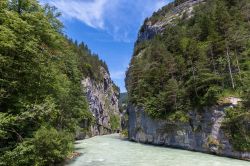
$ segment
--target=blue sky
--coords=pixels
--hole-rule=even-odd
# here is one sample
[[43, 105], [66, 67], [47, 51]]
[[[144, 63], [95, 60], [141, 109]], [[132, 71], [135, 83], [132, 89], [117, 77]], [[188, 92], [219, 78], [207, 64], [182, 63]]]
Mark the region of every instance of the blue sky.
[[65, 24], [64, 33], [71, 38], [78, 41], [86, 43], [93, 52], [98, 54], [100, 58], [106, 62], [110, 71], [112, 80], [119, 86], [122, 92], [126, 91], [124, 82], [125, 74], [133, 52], [134, 43], [136, 40], [139, 29], [146, 17], [151, 16], [154, 11], [156, 11], [171, 1], [172, 0], [40, 0], [41, 3], [48, 3], [58, 8], [58, 10], [62, 13], [61, 20]]

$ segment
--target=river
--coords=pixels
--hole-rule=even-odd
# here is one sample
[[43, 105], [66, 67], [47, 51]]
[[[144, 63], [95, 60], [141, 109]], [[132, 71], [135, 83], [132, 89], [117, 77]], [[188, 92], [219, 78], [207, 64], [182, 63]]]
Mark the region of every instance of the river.
[[190, 152], [190, 151], [174, 149], [147, 145], [131, 142], [119, 138], [119, 135], [113, 134], [114, 135], [99, 136], [88, 139], [81, 141], [77, 141], [75, 145], [76, 151], [82, 153], [82, 155], [71, 162], [68, 166], [250, 166], [250, 162], [233, 159], [195, 152]]

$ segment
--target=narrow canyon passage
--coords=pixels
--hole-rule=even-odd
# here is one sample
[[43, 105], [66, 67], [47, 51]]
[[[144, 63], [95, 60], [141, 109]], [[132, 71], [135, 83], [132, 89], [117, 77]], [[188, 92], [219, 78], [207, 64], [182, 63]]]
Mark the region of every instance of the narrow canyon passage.
[[112, 134], [114, 135], [99, 136], [88, 139], [81, 141], [76, 142], [75, 149], [76, 147], [76, 151], [81, 153], [81, 156], [77, 158], [68, 165], [71, 166], [195, 166], [223, 166], [249, 166], [249, 162], [233, 159], [200, 153], [196, 152], [192, 152], [183, 150], [172, 149], [163, 147], [152, 146], [140, 144], [135, 143], [120, 139], [119, 134]]

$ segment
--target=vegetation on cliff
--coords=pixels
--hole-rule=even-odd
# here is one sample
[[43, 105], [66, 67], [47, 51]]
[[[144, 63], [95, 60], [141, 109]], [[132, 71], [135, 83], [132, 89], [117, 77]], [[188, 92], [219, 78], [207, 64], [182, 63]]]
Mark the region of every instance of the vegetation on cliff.
[[98, 56], [92, 54], [86, 45], [73, 42], [62, 35], [62, 25], [57, 18], [59, 15], [54, 7], [47, 6], [41, 7], [36, 0], [1, 0], [0, 3], [0, 165], [52, 165], [62, 161], [72, 150], [73, 139], [75, 130], [83, 120], [91, 121], [92, 116], [87, 110], [88, 106], [81, 87], [81, 78], [88, 76], [97, 81], [100, 79], [100, 66], [107, 68], [106, 64], [98, 59]]
[[[215, 105], [220, 99], [235, 95], [243, 100], [240, 113], [236, 114], [232, 117], [228, 116], [227, 123], [236, 125], [231, 127], [231, 135], [240, 127], [248, 126], [237, 123], [233, 123], [242, 116], [249, 120], [250, 100], [249, 96], [250, 88], [250, 14], [250, 0], [233, 1], [219, 0], [209, 0], [195, 7], [191, 18], [185, 13], [173, 22], [166, 25], [162, 33], [147, 41], [137, 43], [134, 50], [134, 54], [127, 72], [126, 83], [130, 102], [138, 106], [144, 107], [146, 112], [152, 117], [164, 119], [172, 117], [177, 120], [183, 119], [184, 121], [188, 120], [185, 112], [192, 109]], [[153, 15], [154, 16], [146, 21], [154, 21], [162, 20], [167, 12], [175, 7], [175, 3], [172, 3]], [[244, 136], [245, 140], [241, 142], [249, 152], [249, 133], [243, 132], [231, 137], [236, 140], [240, 137]], [[247, 128], [242, 129], [247, 132]], [[237, 149], [243, 149], [242, 147]]]
[[250, 112], [245, 110], [245, 108], [241, 106], [239, 106], [235, 108], [230, 108], [226, 110], [226, 118], [223, 123], [223, 131], [225, 131], [226, 135], [229, 139], [233, 146], [235, 150], [241, 151], [248, 152], [250, 151], [250, 128], [249, 124], [250, 120]]

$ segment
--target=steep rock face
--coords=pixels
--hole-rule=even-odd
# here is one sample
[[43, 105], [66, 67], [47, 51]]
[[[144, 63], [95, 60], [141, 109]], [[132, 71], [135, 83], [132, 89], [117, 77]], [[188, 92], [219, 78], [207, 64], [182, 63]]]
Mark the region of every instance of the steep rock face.
[[[228, 107], [232, 107], [236, 105], [239, 99], [234, 98], [226, 105], [212, 107], [201, 110], [190, 110], [188, 114], [190, 119], [188, 123], [180, 122], [172, 122], [164, 120], [153, 119], [146, 114], [143, 108], [139, 108], [130, 104], [128, 107], [129, 120], [128, 121], [128, 128], [129, 140], [137, 142], [151, 144], [178, 148], [214, 154], [241, 159], [250, 160], [250, 152], [240, 152], [235, 150], [223, 128], [223, 122], [225, 119], [225, 111]], [[158, 16], [157, 20], [154, 20], [154, 16], [146, 20], [138, 35], [137, 44], [146, 40], [151, 40], [154, 36], [163, 32], [166, 26], [174, 26], [175, 20], [179, 18], [186, 19], [192, 17], [192, 12], [195, 6], [199, 5], [201, 3], [205, 3], [206, 0], [188, 0], [177, 6], [173, 4], [168, 5], [166, 10], [164, 12], [160, 11], [161, 17]], [[143, 49], [133, 56], [138, 58], [141, 57], [142, 53], [146, 49]]]
[[138, 39], [137, 42], [140, 42], [151, 39], [157, 34], [161, 33], [164, 29], [165, 26], [169, 25], [174, 24], [174, 21], [179, 18], [182, 18], [184, 14], [186, 15], [186, 19], [191, 17], [192, 15], [193, 8], [200, 3], [204, 2], [206, 0], [189, 0], [177, 6], [174, 5], [174, 3], [168, 5], [169, 9], [163, 14], [162, 18], [156, 21], [155, 21], [151, 19], [147, 19], [141, 29], [138, 35]]
[[[87, 99], [89, 106], [89, 110], [92, 114], [94, 121], [90, 128], [90, 133], [87, 134], [83, 132], [81, 134], [81, 132], [77, 134], [77, 138], [80, 139], [87, 137], [91, 137], [92, 136], [109, 134], [115, 131], [115, 130], [119, 130], [120, 126], [111, 126], [114, 125], [112, 122], [116, 118], [115, 120], [119, 122], [120, 120], [120, 114], [118, 105], [119, 91], [112, 81], [109, 74], [108, 73], [102, 66], [100, 69], [103, 77], [101, 82], [97, 82], [88, 77], [83, 80], [82, 81], [82, 85], [86, 94]], [[82, 127], [86, 127], [84, 126], [84, 123]]]
[[128, 131], [130, 140], [138, 142], [172, 147], [214, 154], [241, 159], [250, 160], [250, 152], [241, 152], [235, 151], [230, 143], [223, 130], [221, 126], [225, 116], [224, 110], [229, 107], [232, 107], [233, 105], [229, 106], [218, 106], [210, 108], [207, 108], [200, 112], [196, 111], [190, 111], [189, 114], [190, 119], [188, 123], [178, 122], [172, 122], [161, 120], [155, 120], [151, 118], [141, 109], [131, 106], [128, 108], [129, 116], [129, 122]]

